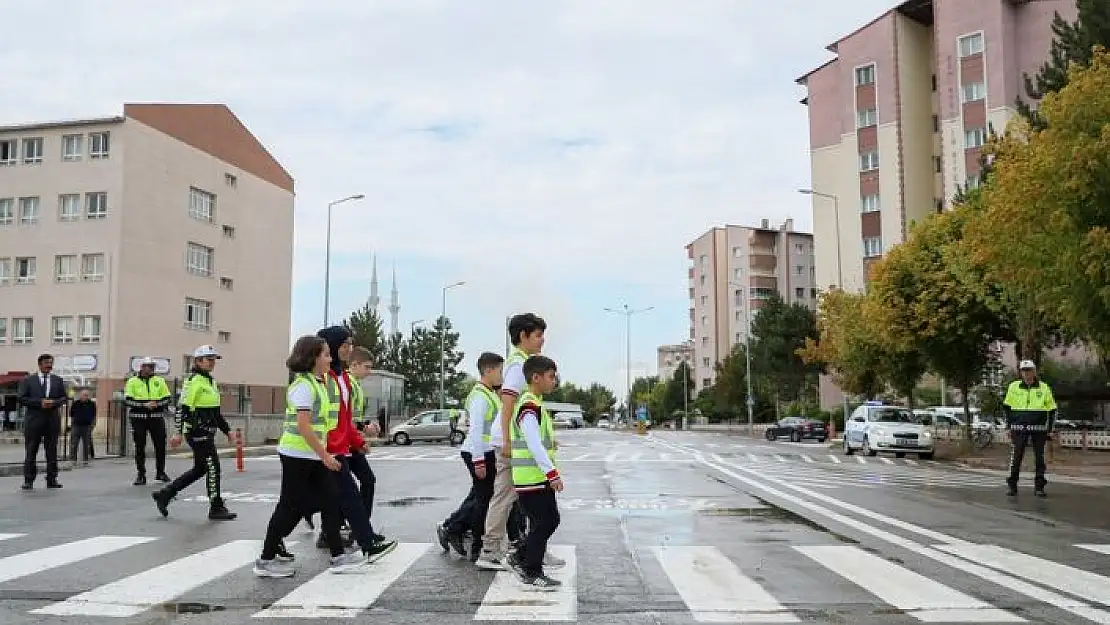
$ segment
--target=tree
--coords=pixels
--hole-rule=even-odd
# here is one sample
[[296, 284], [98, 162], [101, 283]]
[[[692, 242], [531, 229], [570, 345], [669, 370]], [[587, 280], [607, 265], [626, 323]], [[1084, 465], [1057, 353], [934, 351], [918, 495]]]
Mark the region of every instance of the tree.
[[687, 409], [690, 399], [689, 394], [695, 387], [692, 372], [686, 362], [682, 360], [676, 368], [674, 374], [667, 382], [662, 409], [664, 414], [669, 417], [677, 411], [681, 411]]
[[715, 413], [746, 414], [747, 378], [745, 349], [744, 344], [735, 344], [730, 353], [715, 366], [715, 381], [712, 387], [712, 393]]
[[594, 382], [585, 391], [585, 401], [582, 405], [586, 415], [591, 421], [595, 421], [599, 415], [611, 413], [616, 402], [615, 396], [611, 390], [599, 383]]
[[[1035, 76], [1024, 75], [1025, 91], [1030, 100], [1041, 101], [1049, 94], [1063, 90], [1070, 81], [1070, 69], [1073, 64], [1083, 69], [1090, 65], [1094, 55], [1093, 50], [1095, 46], [1110, 47], [1110, 4], [1103, 0], [1077, 0], [1077, 21], [1068, 23], [1057, 11], [1054, 17], [1052, 28], [1054, 36], [1049, 53], [1049, 59], [1044, 63]], [[1036, 130], [1044, 129], [1049, 123], [1046, 117], [1020, 98], [1017, 102], [1018, 111]]]
[[805, 344], [798, 352], [803, 361], [812, 366], [824, 366], [832, 376], [835, 383], [845, 392], [871, 398], [883, 390], [881, 370], [882, 347], [873, 319], [869, 319], [865, 307], [866, 296], [835, 289], [822, 294], [817, 318], [818, 340], [806, 339]]
[[374, 363], [378, 364], [384, 362], [386, 351], [386, 340], [383, 330], [382, 321], [376, 310], [367, 302], [363, 307], [353, 312], [348, 319], [344, 321], [344, 326], [353, 333], [352, 339], [355, 346], [363, 347], [370, 351]]
[[407, 404], [417, 407], [431, 407], [439, 405], [441, 333], [445, 356], [445, 399], [462, 402], [468, 389], [466, 383], [467, 375], [457, 369], [465, 356], [458, 348], [459, 333], [451, 331], [450, 319], [440, 316], [432, 328], [415, 328], [407, 341], [399, 333], [393, 336], [387, 346], [385, 360], [394, 372], [405, 376], [405, 398]]
[[751, 327], [752, 373], [754, 380], [772, 402], [800, 400], [808, 387], [816, 387], [816, 378], [820, 368], [803, 360], [798, 351], [804, 348], [807, 340], [815, 340], [819, 337], [815, 313], [808, 308], [797, 303], [787, 304], [777, 294], [765, 300]]

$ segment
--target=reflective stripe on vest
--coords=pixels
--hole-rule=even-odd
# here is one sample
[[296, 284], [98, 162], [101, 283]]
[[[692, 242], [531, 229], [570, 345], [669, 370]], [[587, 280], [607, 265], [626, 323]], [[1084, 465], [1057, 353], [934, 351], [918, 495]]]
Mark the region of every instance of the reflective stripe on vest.
[[329, 420], [329, 430], [338, 427], [339, 419], [339, 412], [342, 401], [342, 396], [339, 387], [339, 378], [332, 376], [329, 371], [326, 378], [326, 388], [328, 399], [332, 407], [334, 415], [334, 420]]
[[540, 406], [539, 428], [542, 444], [553, 464], [555, 460], [554, 437], [553, 423], [547, 410], [543, 407], [542, 400], [530, 391], [525, 391], [522, 395], [514, 413], [510, 429], [510, 446], [511, 450], [510, 465], [514, 485], [527, 485], [543, 483], [547, 478], [545, 473], [540, 469], [537, 461], [529, 449], [522, 430], [518, 423], [518, 418], [524, 405], [530, 403]]
[[159, 376], [154, 375], [145, 380], [136, 375], [129, 379], [125, 386], [125, 395], [137, 401], [156, 401], [164, 399], [171, 395], [167, 384], [164, 379]]
[[1039, 380], [1036, 386], [1025, 388], [1021, 380], [1016, 380], [1009, 385], [1003, 403], [1015, 412], [1031, 411], [1044, 412], [1055, 410], [1057, 406], [1049, 386]]
[[[311, 424], [313, 432], [321, 442], [326, 441], [326, 436], [329, 429], [329, 421], [337, 411], [337, 406], [331, 403], [323, 384], [313, 376], [308, 374], [299, 374], [289, 386], [290, 391], [297, 383], [307, 382], [313, 392], [312, 420]], [[314, 451], [300, 433], [297, 425], [296, 408], [287, 401], [286, 415], [283, 425], [283, 433], [279, 441], [279, 446], [302, 451]]]
[[492, 424], [501, 407], [500, 401], [493, 391], [480, 382], [474, 385], [464, 404], [469, 408], [472, 399], [478, 395], [484, 396], [487, 401], [486, 413], [483, 417], [482, 432], [482, 440], [489, 445], [491, 441]]

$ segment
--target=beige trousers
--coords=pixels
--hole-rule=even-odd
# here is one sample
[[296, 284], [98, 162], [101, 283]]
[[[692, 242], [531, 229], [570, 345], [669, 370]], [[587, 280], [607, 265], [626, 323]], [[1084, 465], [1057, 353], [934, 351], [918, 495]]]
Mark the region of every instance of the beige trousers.
[[513, 483], [509, 460], [501, 455], [501, 450], [495, 447], [496, 469], [493, 494], [489, 504], [482, 541], [483, 545], [482, 556], [499, 557], [503, 556], [507, 548], [507, 523], [513, 505], [517, 498]]

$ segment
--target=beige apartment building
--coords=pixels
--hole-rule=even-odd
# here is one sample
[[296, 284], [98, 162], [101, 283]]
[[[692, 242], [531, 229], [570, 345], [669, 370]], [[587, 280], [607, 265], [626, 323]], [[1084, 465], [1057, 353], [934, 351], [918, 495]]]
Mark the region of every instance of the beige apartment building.
[[98, 383], [98, 397], [119, 389], [139, 357], [156, 357], [160, 373], [170, 378], [183, 376], [191, 351], [201, 344], [214, 344], [224, 356], [214, 374], [222, 385], [252, 385], [252, 396], [269, 398], [287, 383], [286, 359], [289, 342], [293, 248], [294, 180], [226, 106], [211, 104], [126, 104], [120, 117], [0, 126], [0, 375], [0, 385], [12, 385], [20, 372], [34, 370], [37, 355], [46, 351], [57, 356], [57, 366]]
[[816, 306], [817, 285], [815, 281], [813, 239], [811, 234], [795, 231], [791, 218], [775, 229], [765, 218], [759, 227], [732, 225], [713, 228], [686, 246], [688, 255], [693, 263], [688, 272], [690, 305], [690, 339], [693, 343], [695, 387], [698, 391], [712, 384], [715, 377], [715, 365], [729, 354], [734, 344], [745, 342], [749, 327], [748, 322], [755, 316], [765, 300], [777, 294], [787, 303], [799, 303], [809, 307]]
[[688, 341], [683, 343], [671, 345], [661, 345], [657, 347], [657, 377], [662, 382], [672, 379], [680, 364], [685, 362], [692, 371], [694, 356], [693, 341]]

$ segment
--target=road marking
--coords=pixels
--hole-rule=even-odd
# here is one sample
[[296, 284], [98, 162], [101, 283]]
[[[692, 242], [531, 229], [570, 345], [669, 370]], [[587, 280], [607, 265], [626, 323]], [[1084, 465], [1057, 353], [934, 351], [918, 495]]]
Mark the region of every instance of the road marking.
[[582, 455], [575, 459], [575, 460], [580, 461], [584, 460], [590, 456], [594, 455], [598, 455], [596, 454], [591, 453], [587, 453]]
[[715, 547], [686, 546], [682, 547], [657, 547], [652, 550], [671, 582], [690, 610], [695, 621], [707, 623], [733, 622], [790, 623], [801, 622], [757, 583], [746, 576]]
[[[108, 535], [95, 537], [18, 554], [0, 559], [0, 583], [67, 565], [90, 558], [107, 554], [133, 546], [154, 541], [154, 537], [112, 536]], [[6, 537], [23, 536], [19, 534], [6, 535]]]
[[969, 544], [936, 544], [934, 548], [966, 559], [1078, 597], [1082, 597], [1105, 605], [1110, 604], [1110, 578], [1087, 571], [993, 545]]
[[631, 455], [628, 459], [629, 462], [633, 462], [639, 460], [642, 455], [642, 453], [640, 452], [636, 452]]
[[746, 447], [746, 445], [740, 444], [734, 444], [736, 443], [730, 445], [734, 448], [742, 449]]
[[619, 455], [618, 453], [614, 452], [609, 454], [605, 457], [605, 461], [608, 462], [612, 462], [616, 461]]
[[908, 465], [913, 466], [917, 466], [917, 461], [910, 459], [906, 458], [908, 459], [903, 459], [903, 462]]
[[0, 533], [0, 541], [18, 538], [25, 536], [25, 534], [15, 533]]
[[1102, 544], [1076, 544], [1075, 546], [1079, 548], [1104, 554], [1110, 555], [1110, 545]]
[[805, 454], [802, 454], [801, 456], [805, 462], [809, 463], [813, 463], [815, 461], [811, 457]]
[[706, 443], [705, 446], [707, 447], [714, 448], [718, 447], [718, 444], [716, 443]]
[[660, 456], [660, 460], [666, 461], [671, 460], [671, 456], [672, 457], [670, 453], [660, 453], [659, 456]]
[[775, 458], [780, 462], [786, 462], [787, 460], [786, 458], [781, 455], [777, 454], [774, 454]]
[[867, 462], [864, 457], [860, 456], [855, 456], [856, 459], [859, 464], [867, 464]]
[[793, 547], [814, 561], [866, 590], [891, 605], [925, 622], [995, 623], [1000, 622], [1025, 622], [1023, 619], [872, 554], [853, 546]]
[[388, 556], [377, 562], [365, 566], [357, 573], [338, 575], [325, 571], [294, 590], [264, 610], [254, 614], [254, 618], [355, 618], [362, 611], [369, 608], [381, 595], [389, 587], [429, 549], [431, 543], [400, 543]]
[[758, 462], [759, 458], [753, 453], [748, 453], [747, 456], [750, 461], [754, 462]]
[[893, 465], [894, 463], [891, 459], [884, 457], [879, 457], [879, 460], [884, 463], [888, 465]]
[[524, 587], [512, 572], [506, 571], [497, 572], [493, 582], [489, 587], [473, 620], [556, 621], [577, 621], [577, 565], [575, 547], [570, 545], [549, 546], [549, 552], [565, 560], [567, 565], [558, 569], [550, 568], [544, 571], [551, 577], [563, 583], [557, 590], [550, 592], [540, 592]]
[[122, 618], [136, 616], [156, 605], [165, 603], [248, 564], [254, 560], [261, 548], [261, 540], [236, 540], [96, 588], [63, 601], [32, 611], [32, 613], [62, 616], [94, 616]]
[[835, 464], [839, 464], [841, 463], [841, 459], [834, 455], [830, 454], [828, 456], [833, 463]]

